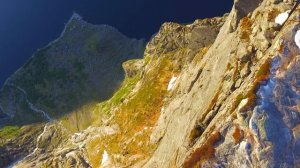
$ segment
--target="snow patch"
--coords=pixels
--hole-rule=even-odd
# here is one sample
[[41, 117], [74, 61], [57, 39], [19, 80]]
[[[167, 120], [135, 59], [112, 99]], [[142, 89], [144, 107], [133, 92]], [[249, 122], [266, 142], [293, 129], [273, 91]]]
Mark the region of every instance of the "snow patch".
[[76, 155], [75, 151], [73, 151], [66, 154], [66, 156], [67, 158], [76, 156]]
[[246, 106], [248, 102], [248, 98], [244, 99], [240, 102], [240, 103], [238, 107], [238, 111], [239, 111]]
[[103, 167], [108, 166], [110, 162], [110, 159], [108, 154], [107, 151], [104, 151], [103, 156], [102, 154], [102, 158], [101, 167]]
[[287, 20], [291, 11], [292, 10], [288, 10], [288, 11], [281, 13], [275, 18], [275, 23], [280, 24], [278, 25], [283, 25]]
[[300, 49], [300, 30], [298, 30], [295, 35], [295, 39], [294, 39], [296, 44], [299, 49]]
[[172, 89], [174, 86], [177, 79], [177, 77], [173, 76], [170, 81], [168, 85], [167, 91], [168, 89], [168, 91], [172, 90]]

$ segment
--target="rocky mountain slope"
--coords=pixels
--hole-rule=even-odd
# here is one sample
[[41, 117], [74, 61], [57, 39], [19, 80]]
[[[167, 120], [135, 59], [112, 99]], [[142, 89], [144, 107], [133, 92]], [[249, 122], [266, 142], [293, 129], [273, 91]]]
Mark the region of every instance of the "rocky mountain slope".
[[[50, 121], [70, 113], [80, 113], [85, 106], [105, 100], [109, 98], [116, 88], [120, 86], [125, 76], [121, 66], [123, 62], [132, 59], [141, 58], [143, 54], [145, 45], [142, 40], [129, 39], [123, 35], [114, 28], [106, 25], [95, 26], [83, 21], [81, 17], [76, 14], [74, 14], [67, 24], [60, 38], [50, 44], [46, 47], [37, 51], [31, 59], [5, 82], [4, 86], [0, 92], [1, 110], [15, 122], [19, 124], [25, 124], [40, 121]], [[92, 119], [91, 116], [84, 115], [86, 119]]]
[[[122, 67], [122, 62], [132, 59], [142, 58], [146, 43], [142, 40], [129, 39], [123, 35], [114, 28], [106, 25], [93, 25], [86, 22], [78, 15], [74, 14], [70, 19], [60, 37], [44, 48], [37, 51], [30, 60], [6, 81], [3, 87], [0, 91], [0, 125], [16, 125], [20, 127], [24, 125], [32, 124], [42, 122], [53, 122], [59, 119], [63, 120], [69, 132], [76, 132], [85, 129], [94, 121], [95, 117], [88, 110], [99, 102], [108, 99], [121, 84], [125, 77], [125, 74]], [[7, 157], [5, 152], [1, 152], [0, 167]], [[19, 142], [15, 144], [17, 145], [28, 143], [26, 138]], [[24, 155], [24, 153], [17, 151], [16, 155]], [[11, 150], [6, 148], [4, 151]], [[35, 146], [33, 143], [29, 146]], [[36, 139], [38, 135], [34, 135]], [[0, 136], [0, 140], [4, 138]]]
[[[39, 55], [35, 57], [7, 81], [0, 95], [2, 115], [14, 117], [13, 121], [19, 121], [20, 117], [35, 114], [40, 115], [21, 118], [26, 126], [5, 126], [0, 132], [0, 162], [4, 166], [15, 160], [14, 167], [143, 167], [156, 168], [182, 167], [186, 168], [195, 167], [300, 167], [300, 145], [299, 78], [300, 28], [299, 24], [300, 6], [289, 12], [296, 3], [292, 0], [235, 0], [232, 11], [222, 17], [198, 20], [188, 26], [174, 23], [165, 23], [160, 30], [146, 46], [143, 59], [126, 60], [131, 57], [124, 58], [122, 53], [135, 53], [135, 59], [143, 51], [141, 42], [122, 37], [132, 42], [129, 48], [128, 42], [115, 44], [116, 38], [110, 41], [110, 33], [106, 32], [107, 38], [101, 43], [96, 43], [95, 48], [107, 43], [106, 50], [100, 49], [97, 53], [105, 55], [117, 46], [124, 49], [106, 58], [90, 61], [98, 69], [85, 71], [91, 74], [86, 78], [79, 77], [88, 89], [80, 88], [77, 76], [82, 74], [67, 65], [78, 58], [77, 54], [86, 51], [81, 61], [85, 62], [89, 53], [81, 47], [88, 45], [89, 41], [79, 40], [86, 37], [85, 33], [72, 37], [72, 48], [79, 49], [72, 52], [76, 56], [68, 58], [65, 64], [61, 63], [62, 48], [55, 48], [43, 54], [45, 59], [51, 59], [51, 66], [72, 70], [67, 77], [56, 74], [52, 76], [48, 73], [40, 78], [45, 72], [40, 70]], [[93, 81], [95, 76], [108, 73], [105, 80], [113, 80], [123, 66], [126, 76], [119, 88], [115, 84], [107, 94], [89, 88], [97, 88], [105, 83]], [[42, 78], [42, 88], [33, 85]], [[109, 64], [113, 55], [115, 59], [118, 63]], [[65, 96], [74, 92], [73, 87], [76, 88], [75, 96]], [[75, 104], [70, 97], [79, 97]], [[5, 121], [6, 125], [15, 125], [10, 121]], [[100, 99], [106, 96], [111, 98], [105, 101]], [[98, 97], [93, 99], [94, 93], [99, 93]], [[69, 40], [62, 38], [62, 44]], [[81, 110], [64, 110], [77, 108]], [[51, 122], [46, 121], [49, 115]], [[65, 33], [69, 31], [67, 26]], [[113, 71], [115, 67], [119, 71]]]

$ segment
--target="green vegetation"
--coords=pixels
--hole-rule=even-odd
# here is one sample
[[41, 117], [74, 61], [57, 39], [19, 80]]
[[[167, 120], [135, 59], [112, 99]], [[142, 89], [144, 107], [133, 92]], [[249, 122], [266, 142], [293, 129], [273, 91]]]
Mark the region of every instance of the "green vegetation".
[[73, 66], [77, 72], [82, 72], [80, 73], [84, 72], [85, 67], [83, 63], [82, 63], [77, 59], [73, 62]]
[[100, 106], [101, 112], [103, 112], [106, 114], [110, 114], [111, 111], [110, 110], [114, 107], [121, 104], [124, 99], [132, 90], [140, 79], [140, 75], [137, 75], [131, 78], [129, 77], [126, 77], [121, 87], [120, 88], [113, 96], [109, 101], [104, 102], [98, 105]]
[[20, 129], [18, 126], [7, 126], [3, 128], [0, 131], [0, 146], [4, 144], [2, 143], [5, 143], [6, 140], [13, 138], [19, 135]]
[[148, 65], [149, 61], [150, 63], [151, 57], [152, 56], [147, 55], [146, 54], [144, 58], [145, 64], [146, 65]]
[[68, 24], [66, 28], [66, 31], [70, 31], [75, 28], [76, 28], [77, 22], [77, 20], [76, 19], [72, 19]]
[[[38, 107], [48, 112], [53, 116], [57, 117], [62, 115], [66, 112], [69, 112], [70, 109], [78, 104], [78, 99], [83, 98], [83, 95], [76, 95], [75, 88], [85, 89], [85, 84], [88, 77], [84, 70], [85, 70], [84, 63], [80, 62], [79, 60], [75, 60], [69, 63], [73, 68], [66, 69], [66, 68], [55, 65], [57, 64], [52, 64], [51, 60], [49, 56], [52, 51], [51, 48], [47, 47], [38, 51], [34, 56], [23, 68], [21, 74], [22, 76], [12, 83], [14, 83], [26, 91], [29, 101], [34, 104]], [[57, 98], [54, 98], [58, 96], [53, 94], [53, 90], [57, 90], [57, 89], [61, 90], [60, 100], [65, 102], [64, 104], [58, 103]], [[64, 88], [71, 82], [73, 83], [72, 87]]]
[[[109, 113], [115, 107], [117, 106], [114, 117], [110, 122], [119, 126], [120, 130], [118, 134], [111, 136], [96, 138], [88, 143], [87, 148], [89, 154], [90, 162], [94, 167], [99, 167], [99, 160], [101, 157], [103, 150], [107, 150], [108, 153], [122, 153], [127, 158], [134, 155], [140, 155], [144, 157], [151, 155], [155, 148], [155, 145], [148, 145], [151, 133], [151, 129], [155, 124], [160, 115], [160, 111], [164, 103], [164, 99], [168, 94], [167, 85], [174, 73], [174, 64], [171, 59], [174, 54], [165, 54], [160, 57], [152, 58], [148, 64], [151, 64], [151, 70], [149, 70], [141, 80], [140, 74], [130, 78], [127, 76], [121, 88], [114, 95], [110, 100], [99, 105], [97, 111], [104, 113]], [[142, 83], [135, 93], [131, 92], [139, 81]], [[122, 103], [125, 97], [126, 97], [126, 102]], [[129, 93], [132, 93], [132, 96], [128, 97]], [[120, 162], [126, 162], [124, 159]]]
[[100, 50], [98, 46], [99, 44], [97, 34], [95, 34], [86, 39], [85, 43], [85, 47], [91, 51], [100, 52]]

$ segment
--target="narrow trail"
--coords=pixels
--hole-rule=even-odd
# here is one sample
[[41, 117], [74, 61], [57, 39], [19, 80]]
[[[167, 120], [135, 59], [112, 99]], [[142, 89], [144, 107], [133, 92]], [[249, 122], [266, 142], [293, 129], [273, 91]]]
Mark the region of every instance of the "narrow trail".
[[31, 110], [35, 112], [35, 113], [39, 113], [43, 115], [43, 117], [49, 121], [50, 122], [54, 120], [47, 114], [48, 113], [44, 111], [40, 109], [39, 109], [29, 101], [27, 92], [25, 90], [18, 86], [12, 83], [9, 83], [8, 85], [13, 87], [20, 91], [21, 92], [22, 92], [25, 97], [26, 102]]

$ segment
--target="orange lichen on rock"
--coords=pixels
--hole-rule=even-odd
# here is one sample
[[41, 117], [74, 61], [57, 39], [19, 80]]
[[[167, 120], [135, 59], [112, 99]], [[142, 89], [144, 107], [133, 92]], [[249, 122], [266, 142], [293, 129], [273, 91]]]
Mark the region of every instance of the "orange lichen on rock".
[[233, 135], [232, 135], [235, 141], [235, 145], [236, 144], [240, 143], [244, 136], [244, 134], [243, 130], [242, 130], [238, 127], [236, 127], [234, 131]]
[[264, 81], [265, 80], [269, 77], [270, 73], [271, 60], [269, 59], [265, 61], [261, 66], [258, 72], [257, 73], [256, 78], [256, 82]]
[[214, 146], [217, 141], [220, 140], [221, 136], [220, 132], [214, 132], [200, 148], [196, 149], [190, 157], [184, 162], [183, 167], [186, 168], [196, 168], [201, 167], [201, 166], [204, 162], [209, 160], [213, 158], [215, 154], [215, 148]]
[[284, 52], [285, 46], [284, 44], [280, 44], [278, 48], [278, 52], [282, 54]]
[[240, 24], [240, 29], [241, 27], [240, 31], [241, 29], [240, 36], [241, 40], [245, 41], [243, 42], [248, 42], [250, 39], [250, 37], [249, 37], [251, 33], [252, 30], [251, 25], [252, 27], [252, 22], [250, 18], [246, 17], [245, 17], [241, 19]]
[[170, 58], [172, 55], [166, 55], [166, 56], [158, 59], [154, 59], [149, 63], [157, 68], [152, 69], [145, 74], [145, 78], [141, 79], [142, 84], [132, 97], [118, 107], [113, 118], [111, 119], [110, 124], [119, 126], [119, 132], [113, 135], [100, 138], [97, 139], [98, 145], [91, 146], [91, 151], [100, 151], [104, 148], [111, 153], [118, 153], [124, 156], [125, 160], [117, 161], [121, 163], [128, 163], [131, 161], [127, 160], [131, 156], [142, 156], [136, 160], [141, 160], [150, 155], [155, 150], [155, 145], [149, 144], [150, 136], [152, 132], [152, 128], [156, 123], [160, 115], [160, 111], [164, 103], [164, 98], [168, 95], [167, 86], [172, 76], [177, 74], [174, 69], [174, 65]]
[[245, 107], [251, 106], [255, 101], [256, 99], [256, 92], [259, 86], [262, 81], [266, 81], [268, 78], [270, 74], [271, 59], [267, 59], [261, 66], [257, 73], [255, 77], [255, 81], [253, 82], [252, 86], [247, 92], [244, 97], [249, 99], [248, 100], [247, 106], [246, 104]]
[[280, 14], [280, 11], [278, 9], [275, 9], [271, 10], [268, 14], [268, 21], [270, 22], [274, 22], [276, 17]]

